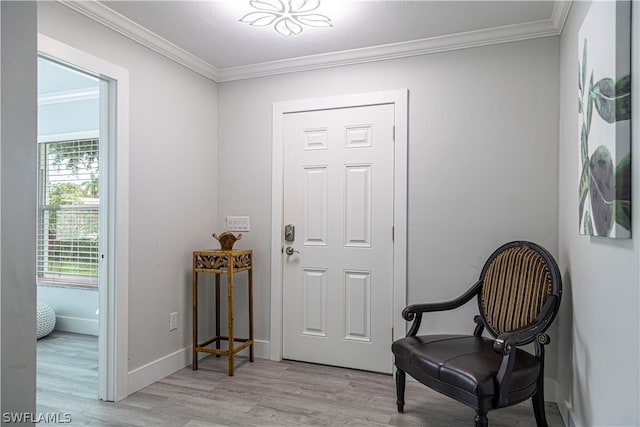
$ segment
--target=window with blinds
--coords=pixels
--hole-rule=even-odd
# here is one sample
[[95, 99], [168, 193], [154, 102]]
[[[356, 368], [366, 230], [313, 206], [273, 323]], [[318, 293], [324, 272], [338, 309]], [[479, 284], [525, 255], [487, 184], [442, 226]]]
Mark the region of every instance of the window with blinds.
[[39, 143], [39, 167], [38, 171], [39, 193], [37, 235], [37, 283], [55, 284], [85, 287], [98, 287], [98, 272], [99, 210], [100, 206], [99, 191], [99, 139], [85, 139], [69, 141]]

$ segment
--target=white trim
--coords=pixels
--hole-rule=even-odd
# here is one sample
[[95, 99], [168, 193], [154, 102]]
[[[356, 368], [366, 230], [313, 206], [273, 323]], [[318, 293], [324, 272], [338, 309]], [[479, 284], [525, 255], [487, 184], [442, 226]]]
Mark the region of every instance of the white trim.
[[[131, 394], [188, 366], [192, 365], [192, 347], [189, 346], [158, 359], [133, 370], [128, 373], [128, 394]], [[255, 342], [254, 354], [256, 358], [269, 359], [270, 343], [267, 341], [261, 341], [257, 340]], [[206, 353], [198, 353], [198, 361], [211, 356]], [[240, 355], [246, 354], [248, 350], [243, 350]]]
[[62, 103], [73, 102], [97, 99], [99, 98], [99, 92], [98, 88], [89, 88], [87, 89], [78, 89], [42, 94], [38, 96], [38, 106]]
[[358, 64], [416, 56], [517, 41], [554, 36], [559, 34], [550, 20], [530, 23], [513, 25], [423, 39], [364, 48], [347, 50], [283, 60], [220, 69], [218, 82], [222, 82], [317, 69]]
[[79, 1], [57, 0], [64, 5], [140, 44], [216, 82], [222, 82], [308, 70], [379, 61], [455, 50], [560, 35], [571, 5], [571, 1], [559, 0], [555, 2], [551, 17], [545, 20], [485, 29], [417, 40], [309, 56], [242, 66], [219, 68], [197, 57], [111, 9], [102, 3], [95, 1]]
[[583, 424], [578, 423], [577, 420], [579, 420], [572, 406], [567, 400], [563, 402], [558, 402], [558, 408], [562, 419], [565, 426], [576, 427], [583, 427]]
[[381, 104], [393, 104], [395, 113], [394, 122], [396, 130], [394, 152], [394, 235], [393, 300], [393, 341], [406, 335], [406, 323], [401, 316], [402, 309], [406, 306], [407, 242], [407, 190], [408, 172], [407, 168], [408, 124], [408, 90], [386, 91], [273, 103], [272, 174], [272, 220], [271, 243], [271, 325], [270, 360], [282, 360], [283, 310], [282, 296], [283, 288], [283, 271], [281, 244], [283, 213], [283, 166], [284, 140], [283, 117], [285, 113]]
[[217, 81], [218, 69], [212, 65], [170, 42], [162, 37], [147, 29], [97, 1], [78, 1], [56, 0], [60, 3], [103, 25], [189, 69], [212, 80]]
[[163, 357], [133, 370], [128, 373], [128, 386], [127, 393], [131, 394], [191, 364], [191, 360], [192, 354], [191, 347], [187, 347], [167, 355]]
[[116, 401], [126, 397], [128, 369], [128, 323], [129, 209], [129, 72], [125, 69], [46, 36], [38, 33], [38, 51], [54, 59], [85, 69], [88, 73], [109, 81], [110, 95], [116, 99], [116, 117], [112, 117], [112, 125], [117, 124], [116, 135], [109, 135], [109, 156], [111, 160], [107, 172], [109, 193], [105, 204], [108, 208], [107, 220], [109, 251], [106, 255], [106, 279], [110, 285], [100, 287], [99, 335], [100, 357], [99, 381], [100, 385], [99, 395], [101, 399]]
[[553, 25], [557, 30], [559, 36], [562, 33], [573, 2], [573, 0], [556, 0], [554, 3], [551, 19]]
[[99, 138], [99, 133], [97, 129], [95, 130], [91, 130], [74, 132], [62, 133], [58, 134], [38, 135], [38, 143], [43, 143], [75, 140], [90, 139]]
[[270, 341], [254, 340], [254, 356], [257, 358], [270, 359], [271, 349], [271, 345]]
[[98, 336], [99, 334], [98, 323], [98, 319], [90, 319], [66, 316], [58, 316], [56, 318], [55, 330]]

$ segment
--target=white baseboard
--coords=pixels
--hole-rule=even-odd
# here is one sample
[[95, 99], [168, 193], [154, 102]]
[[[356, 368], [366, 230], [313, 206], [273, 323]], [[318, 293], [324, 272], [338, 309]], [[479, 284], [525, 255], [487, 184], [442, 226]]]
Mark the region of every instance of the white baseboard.
[[98, 336], [99, 332], [98, 323], [98, 319], [89, 319], [64, 316], [56, 316], [56, 321], [55, 330]]
[[582, 427], [582, 425], [576, 422], [577, 418], [571, 404], [568, 401], [564, 400], [558, 403], [558, 406], [560, 414], [564, 424], [564, 426], [569, 427]]
[[127, 391], [127, 395], [131, 394], [181, 369], [185, 367], [191, 363], [191, 347], [187, 347], [170, 354], [133, 370], [128, 373]]
[[255, 343], [254, 353], [255, 357], [269, 360], [270, 358], [270, 341], [264, 341], [256, 340]]
[[[133, 370], [128, 373], [127, 396], [159, 380], [168, 376], [181, 369], [191, 365], [192, 347], [189, 346]], [[254, 354], [256, 358], [261, 358], [268, 359], [270, 352], [270, 342], [255, 340]], [[199, 360], [209, 356], [207, 353], [199, 353]]]

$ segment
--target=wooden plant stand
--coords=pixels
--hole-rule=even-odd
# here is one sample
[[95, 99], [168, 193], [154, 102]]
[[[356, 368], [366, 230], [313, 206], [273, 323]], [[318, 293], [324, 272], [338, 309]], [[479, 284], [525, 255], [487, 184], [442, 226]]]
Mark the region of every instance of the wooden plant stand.
[[[253, 297], [253, 287], [252, 250], [203, 250], [193, 252], [192, 292], [193, 300], [192, 312], [193, 320], [193, 353], [192, 370], [198, 370], [198, 352], [205, 352], [218, 356], [223, 355], [228, 356], [229, 368], [229, 376], [234, 376], [234, 358], [236, 353], [248, 347], [250, 348], [250, 362], [254, 361]], [[215, 336], [202, 342], [198, 343], [198, 313], [198, 273], [215, 273]], [[249, 338], [239, 338], [234, 336], [234, 302], [233, 298], [234, 282], [234, 274], [243, 271], [248, 271], [249, 321]], [[228, 326], [228, 332], [227, 336], [222, 336], [220, 330], [220, 274], [227, 274]], [[228, 341], [228, 349], [224, 350], [220, 348], [221, 341]], [[215, 348], [206, 347], [215, 342]]]

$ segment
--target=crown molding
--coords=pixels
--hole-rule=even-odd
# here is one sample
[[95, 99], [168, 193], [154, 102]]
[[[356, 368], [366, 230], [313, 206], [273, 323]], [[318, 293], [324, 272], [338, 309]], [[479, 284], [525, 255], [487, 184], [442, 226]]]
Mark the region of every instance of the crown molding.
[[217, 82], [218, 76], [218, 69], [214, 66], [199, 58], [129, 19], [99, 2], [94, 0], [88, 1], [56, 0], [60, 3], [138, 43], [199, 74]]
[[219, 70], [219, 78], [220, 82], [324, 68], [350, 65], [430, 54], [456, 50], [558, 35], [557, 30], [550, 19], [529, 23], [499, 27], [430, 38], [384, 45], [329, 53], [236, 67], [223, 68]]
[[563, 32], [564, 26], [570, 10], [574, 0], [555, 0], [554, 7], [552, 13], [551, 20], [554, 26], [557, 30], [559, 35]]
[[560, 35], [573, 0], [555, 0], [551, 19], [486, 29], [385, 45], [294, 58], [235, 67], [217, 68], [127, 18], [95, 0], [87, 1], [56, 0], [62, 4], [170, 59], [216, 82], [223, 82], [288, 73], [386, 60], [416, 56], [456, 50]]

